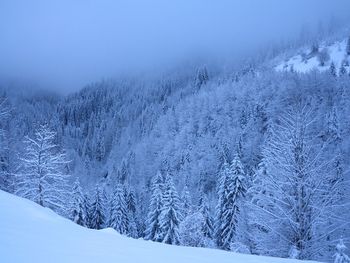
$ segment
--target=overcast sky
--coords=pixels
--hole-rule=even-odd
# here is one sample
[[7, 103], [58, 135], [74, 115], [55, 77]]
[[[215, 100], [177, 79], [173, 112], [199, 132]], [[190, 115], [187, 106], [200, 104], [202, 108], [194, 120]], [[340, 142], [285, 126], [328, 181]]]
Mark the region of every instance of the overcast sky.
[[89, 82], [98, 80], [104, 77], [113, 77], [117, 72], [157, 66], [163, 63], [172, 63], [196, 53], [206, 52], [211, 53], [236, 46], [250, 46], [296, 34], [303, 24], [316, 24], [320, 21], [328, 21], [331, 16], [341, 17], [350, 12], [350, 0], [147, 0], [0, 0], [0, 78], [7, 79], [33, 80], [61, 91], [75, 90]]

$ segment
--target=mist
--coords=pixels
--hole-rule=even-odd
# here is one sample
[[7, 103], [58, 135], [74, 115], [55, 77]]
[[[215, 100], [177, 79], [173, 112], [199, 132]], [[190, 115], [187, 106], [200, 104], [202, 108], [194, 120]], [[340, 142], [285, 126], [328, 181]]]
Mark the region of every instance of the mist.
[[258, 47], [267, 43], [297, 36], [304, 25], [315, 27], [322, 22], [326, 23], [333, 18], [345, 18], [350, 8], [350, 2], [345, 0], [284, 0], [224, 0], [216, 1], [204, 0], [150, 1], [132, 0], [128, 1], [96, 0], [53, 1], [37, 0], [28, 1], [14, 0], [2, 0], [0, 4], [0, 80], [29, 81], [64, 93], [77, 90], [92, 81], [115, 76], [121, 72], [132, 72], [143, 70], [158, 69], [197, 55], [219, 55], [238, 52], [244, 49]]

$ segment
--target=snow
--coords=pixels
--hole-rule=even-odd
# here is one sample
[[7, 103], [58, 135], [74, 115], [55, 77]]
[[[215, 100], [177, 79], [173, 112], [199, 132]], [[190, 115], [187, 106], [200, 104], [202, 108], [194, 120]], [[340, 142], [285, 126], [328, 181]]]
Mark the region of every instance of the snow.
[[[302, 56], [302, 52], [308, 56], [310, 53], [310, 49], [303, 49], [299, 52], [300, 54], [294, 56], [277, 65], [275, 68], [276, 71], [289, 71], [292, 69], [297, 72], [304, 73], [310, 72], [311, 70], [315, 70], [324, 71], [328, 70], [333, 61], [338, 72], [342, 64], [343, 60], [346, 60], [350, 62], [350, 58], [346, 53], [346, 49], [347, 39], [335, 42], [329, 45], [324, 43], [319, 46], [319, 51], [322, 51], [323, 49], [327, 49], [329, 54], [330, 59], [326, 62], [324, 66], [320, 66], [320, 64], [316, 54], [311, 56], [307, 59], [303, 61]], [[350, 68], [346, 67], [347, 71], [350, 72]]]
[[210, 262], [223, 263], [227, 262], [262, 263], [266, 262], [277, 263], [290, 263], [302, 261], [240, 254], [211, 249], [172, 246], [148, 241], [137, 240], [122, 236], [112, 229], [96, 230], [87, 229], [59, 216], [49, 209], [40, 206], [28, 200], [0, 191], [0, 261], [8, 263], [40, 263], [85, 262], [121, 262], [125, 263], [134, 262], [154, 263], [161, 262], [174, 263], [199, 262], [203, 263]]

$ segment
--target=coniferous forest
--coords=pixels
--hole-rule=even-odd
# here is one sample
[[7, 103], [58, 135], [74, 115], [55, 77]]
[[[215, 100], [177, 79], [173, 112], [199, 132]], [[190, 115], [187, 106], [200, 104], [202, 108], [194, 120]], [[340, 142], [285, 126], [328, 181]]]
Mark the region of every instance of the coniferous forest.
[[[312, 260], [332, 261], [336, 252], [336, 262], [346, 262], [345, 244], [350, 245], [350, 51], [350, 38], [347, 30], [335, 34], [319, 33], [296, 40], [292, 45], [281, 44], [259, 50], [247, 59], [239, 59], [232, 67], [224, 69], [216, 64], [198, 62], [179, 66], [158, 74], [126, 76], [98, 80], [77, 91], [64, 94], [39, 87], [26, 88], [23, 83], [8, 83], [0, 85], [0, 189], [24, 197], [52, 210], [82, 226], [93, 229], [113, 228], [122, 235], [175, 245], [213, 248], [249, 254]], [[282, 58], [298, 54], [307, 62], [314, 58], [322, 69], [300, 70]], [[346, 50], [340, 64], [333, 60], [331, 49], [322, 47], [344, 39]], [[283, 70], [275, 68], [282, 62]]]

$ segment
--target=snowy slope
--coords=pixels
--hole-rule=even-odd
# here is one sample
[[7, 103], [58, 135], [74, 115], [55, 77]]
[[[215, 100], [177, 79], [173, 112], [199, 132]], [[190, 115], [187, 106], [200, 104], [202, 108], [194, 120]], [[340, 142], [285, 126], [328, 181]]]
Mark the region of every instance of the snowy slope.
[[[344, 61], [350, 62], [350, 57], [346, 53], [346, 49], [347, 41], [346, 39], [342, 41], [338, 41], [328, 45], [324, 43], [319, 46], [319, 51], [326, 49], [329, 55], [329, 59], [322, 67], [316, 54], [310, 54], [311, 50], [306, 48], [301, 50], [298, 55], [296, 55], [278, 64], [275, 68], [278, 71], [288, 71], [293, 70], [298, 72], [305, 73], [315, 69], [322, 71], [328, 70], [332, 62], [334, 63], [338, 73], [340, 68]], [[347, 72], [350, 72], [350, 66], [345, 66]]]
[[62, 263], [115, 262], [125, 263], [134, 262], [154, 263], [159, 262], [176, 263], [197, 262], [204, 263], [208, 262], [223, 263], [227, 262], [262, 263], [266, 262], [277, 263], [299, 262], [301, 261], [262, 257], [231, 253], [218, 250], [172, 246], [140, 240], [135, 240], [119, 235], [112, 228], [98, 231], [83, 228], [57, 215], [50, 210], [39, 206], [31, 201], [0, 191], [0, 262], [10, 263], [15, 262], [32, 263]]

